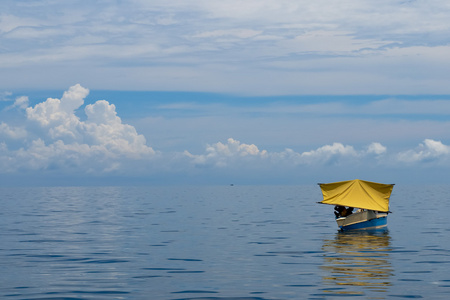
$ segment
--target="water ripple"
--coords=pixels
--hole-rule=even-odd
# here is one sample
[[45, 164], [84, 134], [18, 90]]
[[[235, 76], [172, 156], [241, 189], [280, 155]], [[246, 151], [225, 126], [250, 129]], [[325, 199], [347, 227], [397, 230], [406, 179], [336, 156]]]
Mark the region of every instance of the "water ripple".
[[0, 298], [13, 300], [74, 299], [108, 300], [113, 299], [238, 300], [361, 298], [365, 299], [412, 298], [450, 299], [450, 277], [448, 271], [450, 260], [450, 241], [446, 238], [450, 228], [447, 215], [450, 210], [450, 201], [443, 201], [450, 193], [450, 186], [444, 186], [432, 196], [420, 186], [396, 189], [392, 199], [394, 214], [389, 216], [389, 230], [381, 233], [338, 233], [331, 208], [315, 204], [321, 194], [313, 187], [237, 186], [225, 187], [174, 187], [0, 188], [2, 203], [0, 223], [0, 266], [3, 271], [0, 275]]

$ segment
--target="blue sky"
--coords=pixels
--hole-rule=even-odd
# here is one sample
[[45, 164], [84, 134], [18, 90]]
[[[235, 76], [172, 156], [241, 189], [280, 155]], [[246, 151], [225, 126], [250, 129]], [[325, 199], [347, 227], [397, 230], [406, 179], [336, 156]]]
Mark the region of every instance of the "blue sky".
[[0, 4], [0, 173], [1, 185], [158, 184], [289, 184], [322, 182], [357, 178], [386, 182], [446, 182], [450, 164], [450, 45], [450, 5], [445, 1], [233, 1], [6, 1]]

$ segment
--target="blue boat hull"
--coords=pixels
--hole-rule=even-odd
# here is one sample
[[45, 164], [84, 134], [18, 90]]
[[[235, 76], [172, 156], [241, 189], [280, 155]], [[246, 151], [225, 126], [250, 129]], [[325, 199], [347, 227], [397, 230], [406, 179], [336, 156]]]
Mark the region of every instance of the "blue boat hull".
[[366, 229], [370, 230], [375, 229], [381, 229], [387, 227], [387, 217], [379, 217], [381, 218], [377, 218], [349, 225], [345, 226], [340, 226], [341, 231], [342, 230], [353, 230]]
[[367, 210], [363, 210], [349, 215], [345, 217], [341, 217], [336, 219], [338, 226], [341, 230], [350, 230], [371, 229], [378, 229], [383, 228], [387, 226], [387, 213], [382, 212], [378, 212]]

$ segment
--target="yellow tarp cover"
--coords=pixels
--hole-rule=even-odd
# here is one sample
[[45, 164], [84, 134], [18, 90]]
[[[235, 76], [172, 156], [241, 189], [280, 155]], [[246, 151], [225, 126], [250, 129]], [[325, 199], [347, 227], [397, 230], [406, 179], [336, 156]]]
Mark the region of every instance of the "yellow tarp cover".
[[319, 184], [323, 195], [323, 200], [319, 203], [334, 205], [338, 205], [372, 210], [385, 212], [389, 211], [389, 200], [394, 184], [383, 184], [356, 179], [356, 180], [338, 182], [323, 184]]

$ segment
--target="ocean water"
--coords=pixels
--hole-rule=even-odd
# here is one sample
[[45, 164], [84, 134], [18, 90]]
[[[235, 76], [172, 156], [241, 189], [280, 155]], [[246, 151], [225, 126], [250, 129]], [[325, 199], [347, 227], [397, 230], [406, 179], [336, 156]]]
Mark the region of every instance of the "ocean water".
[[450, 211], [450, 186], [394, 186], [387, 231], [366, 233], [339, 233], [334, 219], [333, 207], [317, 204], [321, 196], [319, 187], [313, 186], [233, 186], [211, 187], [63, 187], [41, 188], [0, 188], [0, 299], [256, 299], [399, 299], [403, 298], [450, 299], [450, 223], [447, 218]]

